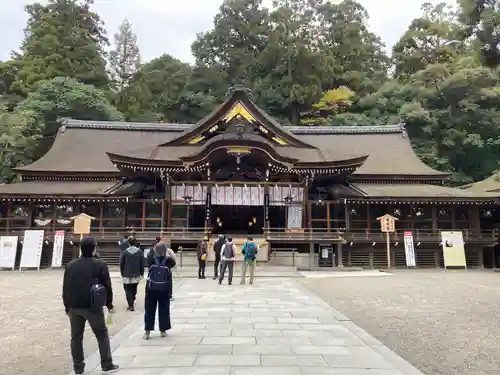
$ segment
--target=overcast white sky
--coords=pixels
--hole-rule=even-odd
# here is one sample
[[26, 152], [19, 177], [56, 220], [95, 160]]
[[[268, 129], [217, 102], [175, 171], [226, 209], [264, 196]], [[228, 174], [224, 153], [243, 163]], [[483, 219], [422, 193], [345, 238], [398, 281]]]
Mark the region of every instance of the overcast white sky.
[[[213, 18], [223, 0], [95, 0], [94, 9], [103, 19], [111, 39], [123, 19], [128, 17], [138, 37], [143, 60], [149, 60], [159, 56], [164, 53], [168, 53], [184, 61], [192, 61], [190, 46], [197, 33], [208, 30], [212, 27]], [[413, 18], [419, 16], [420, 8], [425, 0], [358, 0], [370, 13], [370, 28], [383, 39], [389, 50], [404, 32]], [[0, 61], [8, 58], [12, 50], [17, 49], [23, 37], [23, 29], [27, 19], [23, 6], [36, 1], [26, 0], [0, 0]], [[431, 3], [439, 3], [439, 0], [426, 0]], [[442, 0], [454, 4], [455, 0]]]

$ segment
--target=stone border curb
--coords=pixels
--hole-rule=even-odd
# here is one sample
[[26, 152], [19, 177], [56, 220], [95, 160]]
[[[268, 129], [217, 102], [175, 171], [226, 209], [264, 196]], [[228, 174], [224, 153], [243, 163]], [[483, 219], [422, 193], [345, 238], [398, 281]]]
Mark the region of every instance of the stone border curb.
[[333, 318], [338, 320], [341, 325], [345, 327], [350, 331], [368, 346], [384, 358], [388, 362], [404, 375], [426, 375], [410, 363], [393, 351], [372, 335], [354, 323], [353, 321], [331, 306], [325, 301], [312, 289], [307, 287], [301, 283], [297, 283], [299, 288], [325, 307], [325, 310], [331, 311]]

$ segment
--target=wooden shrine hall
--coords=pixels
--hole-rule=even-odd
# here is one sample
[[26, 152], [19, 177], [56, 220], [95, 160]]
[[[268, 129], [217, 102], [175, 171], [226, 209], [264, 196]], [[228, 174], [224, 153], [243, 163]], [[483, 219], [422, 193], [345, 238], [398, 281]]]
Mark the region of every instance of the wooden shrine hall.
[[[17, 170], [23, 179], [21, 183], [0, 185], [0, 232], [22, 236], [27, 228], [45, 229], [46, 243], [51, 243], [55, 230], [66, 230], [65, 263], [73, 254], [71, 243], [77, 243], [70, 218], [83, 212], [93, 217], [90, 234], [98, 239], [101, 253], [109, 263], [118, 263], [117, 241], [132, 228], [142, 245], [149, 245], [158, 234], [169, 240], [174, 249], [183, 248], [187, 256], [198, 240], [206, 236], [211, 240], [218, 234], [227, 234], [241, 242], [251, 233], [265, 250], [258, 259], [278, 264], [302, 265], [321, 262], [320, 255], [327, 248], [329, 265], [384, 267], [387, 261], [384, 238], [377, 218], [387, 214], [397, 217], [396, 231], [391, 234], [393, 265], [404, 266], [403, 232], [412, 231], [415, 240], [417, 267], [440, 267], [443, 263], [440, 241], [440, 230], [463, 230], [468, 265], [472, 267], [489, 266], [491, 257], [490, 249], [498, 243], [496, 223], [490, 220], [499, 193], [444, 187], [448, 174], [433, 169], [424, 164], [414, 152], [403, 125], [364, 127], [282, 126], [254, 103], [248, 89], [234, 86], [223, 103], [196, 124], [102, 122], [64, 119], [51, 149], [40, 159]], [[41, 260], [50, 258], [50, 244]]]

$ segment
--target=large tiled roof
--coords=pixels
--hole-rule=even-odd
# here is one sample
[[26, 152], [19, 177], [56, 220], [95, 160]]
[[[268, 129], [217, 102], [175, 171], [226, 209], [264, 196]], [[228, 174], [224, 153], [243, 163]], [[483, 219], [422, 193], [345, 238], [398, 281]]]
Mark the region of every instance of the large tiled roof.
[[474, 183], [473, 183], [462, 186], [459, 188], [472, 192], [494, 192], [500, 195], [500, 177], [497, 173], [485, 179]]
[[4, 184], [0, 185], [0, 195], [5, 196], [20, 196], [24, 197], [55, 196], [53, 197], [62, 196], [102, 196], [112, 194], [115, 188], [121, 186], [121, 181], [27, 181], [13, 184]]
[[467, 199], [489, 199], [494, 200], [496, 196], [495, 194], [484, 192], [475, 192], [464, 190], [457, 188], [447, 187], [438, 185], [420, 184], [388, 184], [366, 183], [354, 183], [353, 186], [368, 198], [416, 198], [439, 198], [443, 199], [448, 198], [469, 200]]
[[[30, 165], [20, 168], [21, 172], [74, 173], [109, 173], [118, 172], [105, 153], [121, 154], [127, 150], [152, 149], [173, 139], [190, 129], [192, 125], [178, 124], [164, 124], [84, 121], [76, 120], [66, 120], [65, 125], [61, 127], [52, 147], [42, 158]], [[289, 127], [285, 129], [304, 142], [318, 148], [323, 153], [332, 158], [336, 155], [369, 155], [364, 164], [356, 171], [354, 175], [407, 176], [417, 176], [440, 177], [447, 175], [425, 165], [414, 152], [403, 126], [389, 126], [357, 127]]]

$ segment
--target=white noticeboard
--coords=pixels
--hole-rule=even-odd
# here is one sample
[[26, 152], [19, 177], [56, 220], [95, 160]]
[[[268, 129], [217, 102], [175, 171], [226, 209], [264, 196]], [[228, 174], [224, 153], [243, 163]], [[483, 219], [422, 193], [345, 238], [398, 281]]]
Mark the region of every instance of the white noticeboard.
[[19, 269], [21, 270], [24, 268], [34, 268], [39, 269], [40, 265], [44, 236], [44, 230], [25, 230], [24, 234], [22, 252], [20, 265]]
[[415, 267], [416, 265], [415, 251], [414, 246], [414, 242], [412, 232], [404, 232], [404, 239], [405, 253], [406, 263], [407, 267]]
[[15, 266], [15, 260], [17, 251], [18, 237], [16, 236], [0, 236], [0, 268], [6, 268], [14, 270]]
[[60, 267], [62, 266], [62, 262], [64, 246], [64, 242], [65, 234], [64, 230], [56, 230], [54, 236], [53, 250], [52, 257], [52, 262], [51, 267], [54, 268]]

